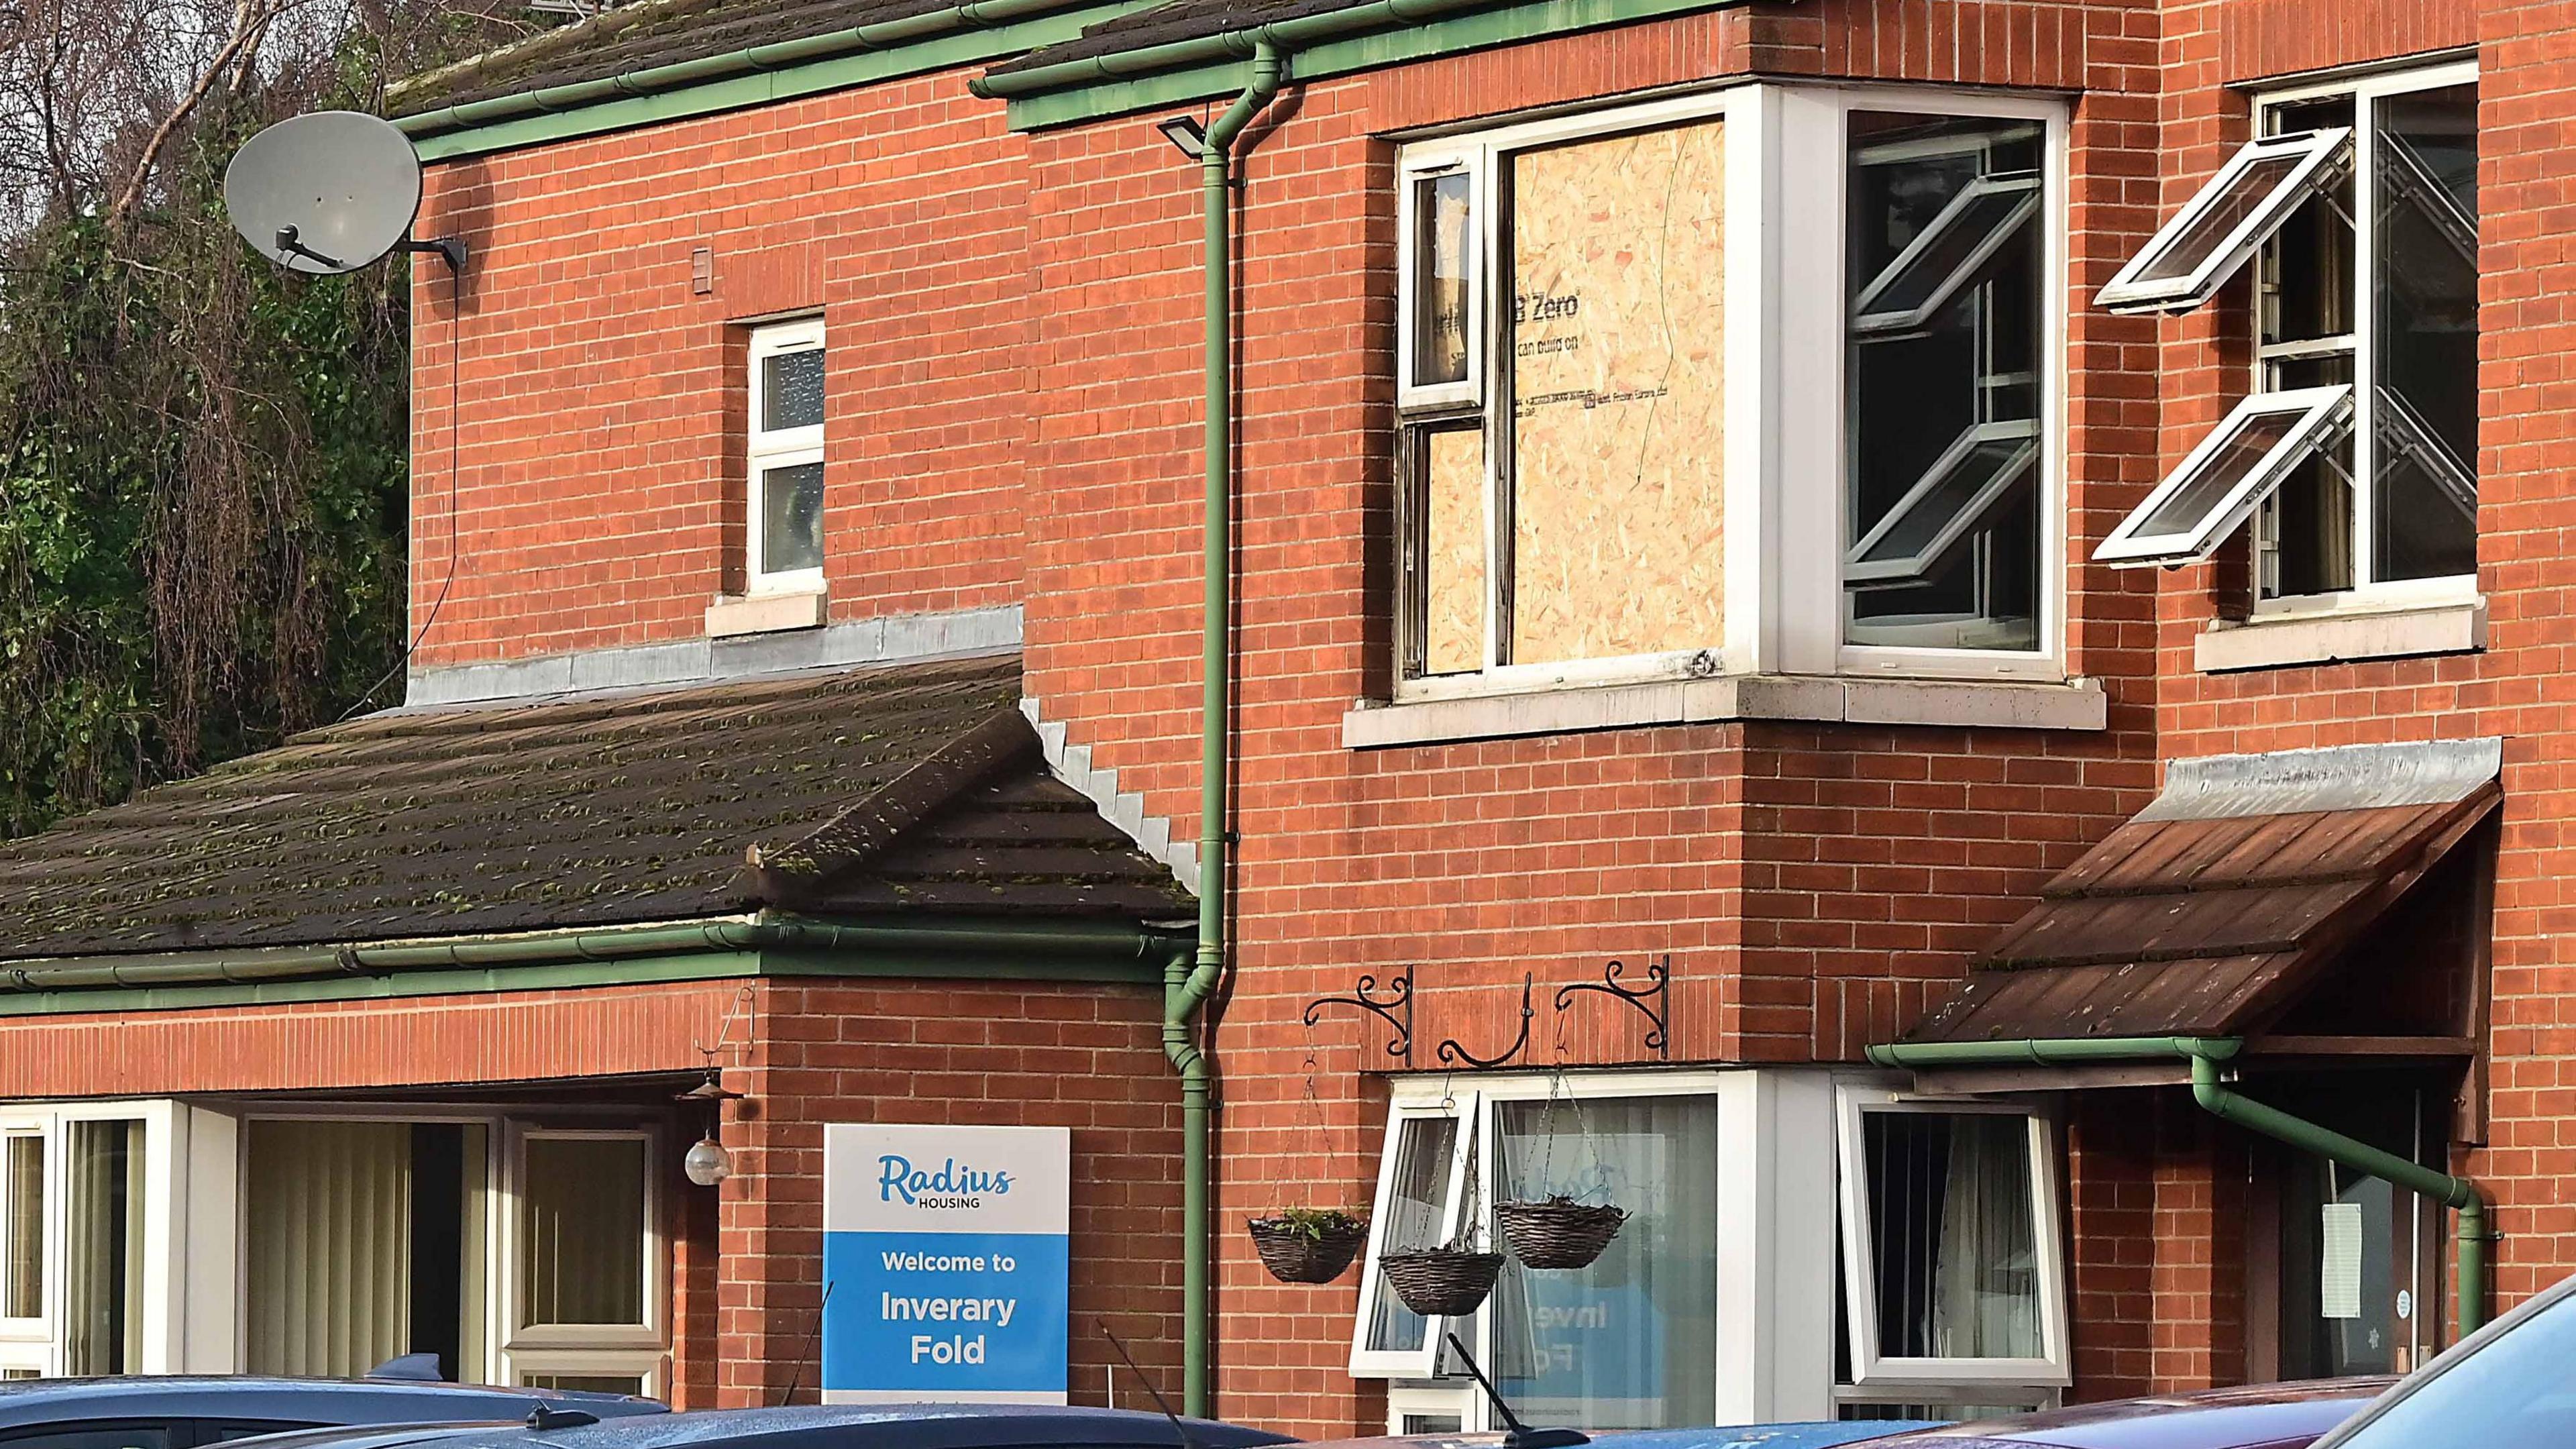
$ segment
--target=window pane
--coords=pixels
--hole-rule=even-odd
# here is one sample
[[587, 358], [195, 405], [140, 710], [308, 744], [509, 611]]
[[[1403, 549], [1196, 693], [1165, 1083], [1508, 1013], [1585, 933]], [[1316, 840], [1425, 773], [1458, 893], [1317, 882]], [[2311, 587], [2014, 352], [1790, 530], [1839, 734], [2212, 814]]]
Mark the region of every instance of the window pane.
[[138, 1371], [141, 1353], [145, 1187], [144, 1123], [134, 1120], [76, 1121], [68, 1126], [69, 1180], [65, 1370], [72, 1375], [114, 1375]]
[[2298, 411], [2280, 410], [2252, 414], [2242, 427], [2236, 428], [2186, 481], [2149, 512], [2134, 532], [2141, 536], [2159, 537], [2191, 532], [2297, 428], [2304, 415]]
[[[1458, 1122], [1450, 1117], [1415, 1117], [1400, 1119], [1390, 1197], [1374, 1223], [1381, 1253], [1440, 1246], [1449, 1205], [1450, 1169], [1457, 1142]], [[1408, 1309], [1381, 1276], [1375, 1297], [1375, 1307], [1366, 1342], [1373, 1351], [1418, 1351], [1426, 1344], [1427, 1320]]]
[[350, 1378], [412, 1348], [412, 1128], [404, 1123], [255, 1120], [246, 1125], [244, 1179], [246, 1368], [252, 1373]]
[[[2040, 227], [2011, 224], [1970, 274], [1918, 327], [1883, 329], [1861, 310], [1872, 279], [1909, 272], [1895, 263], [1934, 250], [1983, 194], [2009, 195], [2042, 169], [2044, 128], [2031, 121], [1855, 111], [1850, 118], [1848, 273], [1854, 280], [1845, 548], [1859, 552], [1847, 574], [1846, 640], [1857, 644], [2026, 650], [2038, 647], [2040, 473], [2035, 446], [2024, 464], [2012, 449], [1978, 450], [1973, 442], [2020, 423], [2039, 436], [2042, 309]], [[1923, 561], [1919, 576], [1891, 566], [1887, 551], [1900, 536], [1929, 545], [1968, 503], [1976, 505], [1976, 520]]]
[[1891, 1358], [2036, 1358], [2042, 1355], [2041, 1309], [2027, 1120], [2019, 1115], [1867, 1112], [1862, 1117], [1879, 1354]]
[[2476, 97], [2473, 85], [2381, 98], [2373, 106], [2377, 130], [2375, 268], [2376, 378], [2374, 573], [2384, 580], [2473, 574], [2476, 563], [2475, 466], [2477, 447]]
[[6, 1296], [5, 1315], [12, 1318], [37, 1318], [43, 1313], [43, 1230], [45, 1159], [45, 1138], [31, 1132], [7, 1138], [6, 1175]]
[[[2311, 450], [2289, 471], [2265, 505], [2261, 542], [2261, 590], [2266, 597], [2312, 596], [2351, 588], [2355, 579], [2355, 498], [2347, 475], [2351, 467], [2349, 438], [2337, 437], [2329, 447]], [[2276, 388], [2293, 389], [2350, 382], [2354, 363], [2349, 351], [2273, 363], [2268, 370]]]
[[764, 357], [762, 431], [771, 431], [821, 425], [824, 419], [824, 351], [818, 347], [799, 351], [773, 354]]
[[1497, 1105], [1496, 1200], [1534, 1200], [1561, 1193], [1587, 1203], [1610, 1202], [1631, 1214], [1600, 1259], [1584, 1269], [1532, 1272], [1508, 1261], [1493, 1297], [1498, 1387], [1527, 1420], [1602, 1429], [1656, 1428], [1706, 1424], [1715, 1417], [1717, 1197], [1717, 1107], [1712, 1098], [1676, 1096], [1571, 1102], [1515, 1101]]
[[642, 1139], [535, 1137], [527, 1139], [520, 1259], [522, 1324], [638, 1325], [644, 1322], [643, 1272], [646, 1148]]
[[761, 572], [773, 574], [821, 567], [823, 551], [821, 533], [823, 485], [823, 464], [815, 462], [763, 470], [762, 478]]
[[1414, 185], [1414, 285], [1413, 384], [1427, 385], [1465, 381], [1468, 374], [1468, 271], [1471, 240], [1468, 175], [1462, 171], [1420, 179]]
[[1422, 673], [1432, 675], [1473, 672], [1486, 666], [1488, 576], [1483, 435], [1480, 426], [1423, 431], [1418, 434], [1422, 588]]
[[1861, 290], [1854, 327], [1863, 331], [1917, 326], [1977, 276], [1986, 262], [2035, 213], [2041, 182], [2036, 175], [2017, 177], [1982, 176], [1958, 191], [1931, 225]]
[[1724, 279], [1722, 122], [1709, 122], [1522, 153], [1511, 158], [1512, 373], [1511, 662], [1543, 663], [1719, 646], [1723, 641], [1722, 564]]
[[[2351, 179], [2340, 175], [2330, 190], [2305, 198], [2266, 245], [2263, 262], [2264, 340], [2270, 342], [2305, 341], [2346, 336], [2357, 329], [2354, 307], [2355, 238], [2349, 218], [2353, 212]], [[2266, 126], [2275, 134], [2351, 127], [2355, 118], [2351, 96], [2336, 96], [2272, 107], [2265, 115]]]
[[2138, 273], [2137, 281], [2157, 281], [2187, 277], [2216, 254], [2237, 228], [2271, 199], [2276, 191], [2306, 161], [2303, 154], [2293, 152], [2263, 156], [2242, 169], [2208, 209], [2195, 220], [2194, 226]]
[[1978, 430], [1934, 467], [1927, 479], [1883, 520], [1879, 531], [1853, 547], [1848, 574], [1856, 587], [1913, 582], [1946, 566], [1963, 540], [2009, 495], [2026, 488], [2039, 459], [2035, 424], [2005, 424]]

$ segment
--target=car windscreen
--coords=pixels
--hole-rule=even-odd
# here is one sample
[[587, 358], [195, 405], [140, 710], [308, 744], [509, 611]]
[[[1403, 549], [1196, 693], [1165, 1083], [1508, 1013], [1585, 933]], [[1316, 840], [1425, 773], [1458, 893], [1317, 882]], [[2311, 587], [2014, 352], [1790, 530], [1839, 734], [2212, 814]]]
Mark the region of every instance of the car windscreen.
[[2576, 1360], [2576, 1296], [2565, 1295], [2425, 1378], [2333, 1443], [2337, 1449], [2431, 1449], [2435, 1446], [2473, 1446], [2477, 1449], [2563, 1449], [2576, 1443], [2576, 1377], [2568, 1369]]

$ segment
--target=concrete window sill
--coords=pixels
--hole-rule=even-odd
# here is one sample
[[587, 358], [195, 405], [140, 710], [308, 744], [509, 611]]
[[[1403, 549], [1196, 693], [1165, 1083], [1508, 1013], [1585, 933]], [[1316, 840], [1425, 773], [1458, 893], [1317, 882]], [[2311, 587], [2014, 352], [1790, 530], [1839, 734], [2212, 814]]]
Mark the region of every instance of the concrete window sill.
[[2487, 610], [2483, 598], [2422, 607], [2257, 617], [2251, 620], [2215, 622], [2195, 639], [2195, 665], [2203, 673], [2214, 673], [2363, 660], [2482, 651], [2487, 645]]
[[1345, 748], [1360, 749], [1732, 720], [1767, 720], [2092, 731], [2106, 728], [2106, 698], [2099, 680], [2082, 679], [2059, 683], [1852, 679], [1811, 676], [1724, 676], [1389, 704], [1362, 704], [1344, 714], [1342, 736]]
[[718, 597], [706, 608], [705, 629], [710, 639], [815, 628], [826, 624], [828, 594], [823, 590], [801, 592]]

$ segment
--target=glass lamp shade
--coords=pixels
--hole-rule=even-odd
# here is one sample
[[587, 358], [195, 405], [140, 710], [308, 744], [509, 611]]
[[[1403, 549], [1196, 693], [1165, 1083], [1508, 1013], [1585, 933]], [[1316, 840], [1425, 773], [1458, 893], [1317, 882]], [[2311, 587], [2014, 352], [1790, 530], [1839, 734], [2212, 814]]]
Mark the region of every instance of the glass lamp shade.
[[692, 1183], [706, 1187], [718, 1186], [731, 1172], [730, 1155], [712, 1134], [702, 1138], [687, 1151], [682, 1164], [685, 1175]]

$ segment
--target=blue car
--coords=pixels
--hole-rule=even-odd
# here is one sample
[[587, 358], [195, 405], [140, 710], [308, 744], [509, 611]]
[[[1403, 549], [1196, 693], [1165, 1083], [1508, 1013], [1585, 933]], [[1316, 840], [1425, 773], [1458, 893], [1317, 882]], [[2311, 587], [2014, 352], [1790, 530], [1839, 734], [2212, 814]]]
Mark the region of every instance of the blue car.
[[504, 1424], [428, 1424], [399, 1428], [322, 1430], [261, 1440], [255, 1449], [1244, 1449], [1295, 1442], [1284, 1435], [1211, 1421], [1169, 1419], [1160, 1414], [1106, 1409], [990, 1404], [830, 1405], [690, 1412], [642, 1420], [590, 1420], [586, 1404], [552, 1401], [520, 1422]]
[[393, 1379], [331, 1380], [246, 1376], [152, 1376], [137, 1377], [0, 1380], [0, 1449], [195, 1449], [239, 1439], [326, 1426], [521, 1420], [539, 1403], [607, 1420], [642, 1415], [669, 1417], [665, 1406], [652, 1400], [615, 1395], [474, 1386]]
[[1935, 1422], [1903, 1420], [1854, 1420], [1787, 1423], [1708, 1428], [1600, 1433], [1592, 1436], [1592, 1443], [1602, 1449], [1833, 1449], [1891, 1435], [1937, 1427]]

